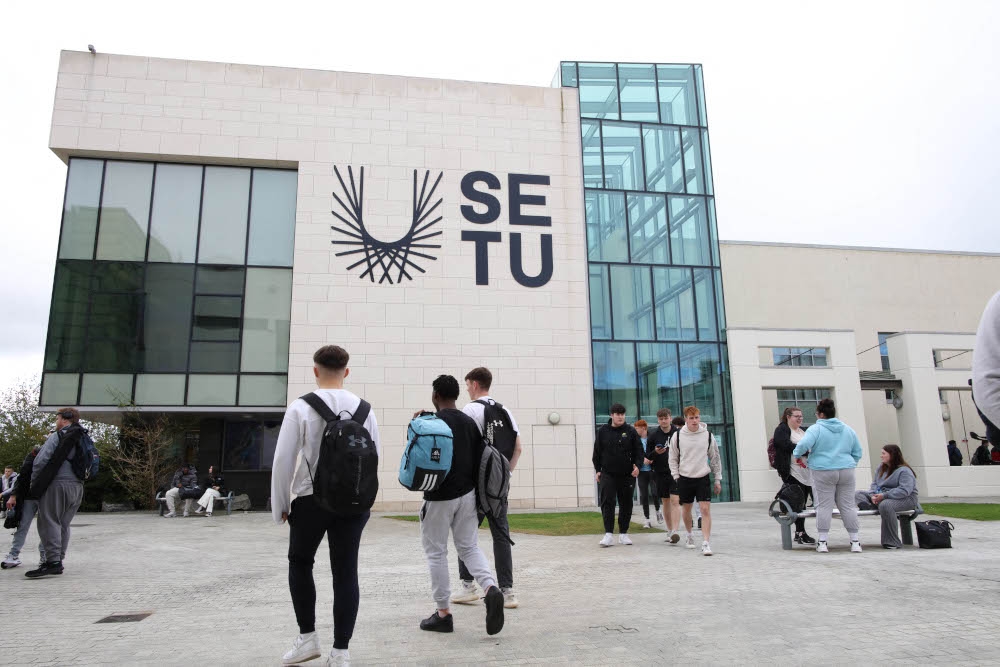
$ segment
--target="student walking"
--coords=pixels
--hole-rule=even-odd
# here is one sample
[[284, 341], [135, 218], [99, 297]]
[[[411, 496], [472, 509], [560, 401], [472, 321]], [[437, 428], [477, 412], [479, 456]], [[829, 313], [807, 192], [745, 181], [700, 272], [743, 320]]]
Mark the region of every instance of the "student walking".
[[[789, 407], [784, 410], [781, 422], [776, 428], [773, 435], [773, 440], [776, 454], [775, 461], [775, 467], [783, 484], [793, 484], [799, 486], [803, 494], [803, 500], [811, 494], [812, 478], [810, 470], [796, 462], [792, 453], [795, 447], [806, 434], [802, 428], [803, 416], [801, 409]], [[807, 534], [805, 528], [805, 518], [796, 519], [795, 543], [810, 545], [816, 544], [816, 540]]]
[[[686, 425], [678, 430], [671, 438], [669, 452], [669, 462], [671, 473], [677, 484], [677, 493], [682, 510], [684, 526], [687, 532], [685, 546], [691, 549], [695, 548], [692, 532], [693, 527], [692, 504], [697, 499], [701, 512], [703, 541], [702, 552], [704, 556], [712, 556], [710, 542], [712, 522], [711, 517], [711, 496], [721, 494], [721, 458], [716, 440], [701, 421], [698, 407], [688, 406], [683, 411]], [[709, 476], [714, 474], [714, 485]]]
[[863, 454], [859, 440], [853, 429], [836, 418], [836, 409], [833, 399], [826, 398], [817, 403], [816, 414], [818, 421], [807, 430], [805, 435], [792, 451], [799, 463], [803, 455], [808, 454], [808, 465], [812, 475], [818, 537], [817, 552], [828, 553], [827, 541], [832, 518], [833, 507], [835, 503], [850, 537], [852, 552], [861, 553], [857, 507], [855, 503], [855, 469]]
[[616, 500], [619, 508], [619, 544], [632, 545], [628, 533], [632, 513], [634, 486], [644, 454], [641, 441], [636, 430], [625, 422], [625, 407], [618, 402], [610, 406], [610, 421], [599, 429], [595, 442], [592, 460], [596, 473], [595, 478], [599, 486], [599, 496], [605, 532], [605, 536], [600, 542], [600, 547], [609, 547], [614, 544], [613, 535]]
[[56, 414], [56, 431], [44, 443], [33, 461], [31, 479], [31, 494], [38, 497], [37, 522], [39, 536], [44, 553], [45, 561], [38, 569], [26, 572], [25, 577], [34, 578], [63, 574], [63, 566], [71, 535], [70, 525], [83, 499], [83, 482], [74, 471], [72, 461], [81, 454], [77, 446], [88, 432], [79, 425], [80, 413], [74, 408], [62, 408]]
[[[508, 461], [511, 474], [514, 473], [523, 449], [517, 423], [509, 409], [496, 401], [489, 394], [493, 378], [492, 374], [486, 367], [477, 367], [468, 372], [464, 378], [470, 401], [462, 408], [463, 412], [474, 420], [484, 438], [490, 442]], [[513, 574], [512, 555], [507, 515], [505, 508], [502, 515], [487, 517], [492, 537], [495, 568], [499, 585], [504, 596], [504, 608], [516, 608], [520, 604], [513, 587]], [[460, 555], [458, 564], [462, 588], [452, 599], [455, 603], [468, 604], [474, 603], [480, 599], [472, 575]], [[485, 514], [478, 513], [478, 522], [481, 526]], [[507, 507], [506, 498], [502, 506]]]
[[[662, 517], [658, 493], [651, 466], [652, 462], [649, 458], [644, 456], [637, 478], [640, 502], [643, 508], [644, 520], [643, 527], [647, 529], [651, 527], [649, 508], [651, 500], [658, 523], [662, 523]], [[644, 452], [647, 447], [648, 423], [640, 419], [633, 426], [639, 435]]]
[[438, 417], [448, 425], [452, 434], [452, 460], [450, 470], [438, 488], [424, 493], [424, 503], [420, 513], [421, 538], [430, 571], [432, 591], [436, 606], [434, 613], [420, 623], [421, 630], [450, 633], [455, 625], [450, 609], [451, 594], [447, 556], [449, 531], [459, 556], [485, 593], [487, 635], [498, 634], [504, 625], [504, 597], [492, 575], [488, 561], [478, 544], [478, 524], [475, 489], [483, 447], [483, 441], [479, 428], [471, 418], [455, 407], [460, 392], [457, 380], [451, 375], [441, 375], [433, 382], [431, 399]]
[[[31, 495], [30, 484], [34, 460], [41, 448], [41, 445], [35, 445], [23, 461], [13, 492], [6, 502], [6, 509], [15, 509], [15, 519], [17, 523], [17, 527], [12, 539], [11, 549], [0, 564], [0, 568], [9, 569], [22, 565], [19, 555], [36, 514], [38, 505], [37, 499]], [[40, 566], [45, 563], [45, 555], [43, 546], [39, 541]]]
[[318, 390], [292, 402], [286, 411], [277, 442], [272, 469], [271, 497], [273, 518], [279, 525], [287, 521], [289, 525], [289, 587], [299, 632], [291, 648], [283, 657], [283, 664], [295, 664], [321, 656], [321, 649], [315, 626], [316, 591], [313, 576], [314, 556], [325, 534], [328, 539], [334, 591], [333, 619], [334, 643], [326, 664], [349, 665], [349, 643], [352, 637], [359, 606], [358, 560], [361, 536], [370, 515], [369, 509], [374, 498], [370, 483], [372, 475], [377, 474], [377, 456], [372, 471], [370, 458], [357, 462], [359, 486], [366, 495], [360, 509], [334, 512], [324, 508], [330, 504], [328, 495], [314, 495], [314, 480], [324, 480], [323, 490], [331, 483], [320, 466], [321, 461], [337, 462], [337, 452], [330, 451], [334, 445], [348, 447], [347, 443], [323, 441], [329, 418], [356, 421], [367, 434], [352, 435], [349, 447], [360, 447], [365, 458], [371, 456], [370, 447], [374, 447], [376, 456], [381, 455], [378, 426], [370, 405], [343, 387], [350, 372], [348, 352], [340, 347], [327, 344], [314, 354], [314, 372]]
[[[670, 472], [669, 463], [669, 441], [677, 429], [672, 422], [670, 410], [662, 407], [657, 413], [658, 426], [650, 433], [647, 439], [645, 458], [650, 461], [657, 493], [662, 502], [662, 513], [665, 517], [667, 530], [666, 542], [672, 544], [678, 543], [680, 536], [677, 529], [680, 519], [680, 509], [676, 492], [675, 482]], [[658, 514], [658, 521], [662, 517]]]

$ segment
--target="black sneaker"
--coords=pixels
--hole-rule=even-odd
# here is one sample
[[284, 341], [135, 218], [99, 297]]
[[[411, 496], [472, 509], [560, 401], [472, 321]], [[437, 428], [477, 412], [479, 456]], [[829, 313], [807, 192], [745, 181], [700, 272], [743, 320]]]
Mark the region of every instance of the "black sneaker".
[[61, 562], [44, 562], [38, 569], [29, 571], [25, 573], [25, 576], [29, 578], [38, 578], [53, 575], [60, 575], [63, 573], [64, 569]]
[[504, 596], [498, 587], [492, 586], [486, 593], [485, 597], [486, 615], [486, 627], [488, 635], [494, 635], [498, 633], [502, 630], [504, 623]]
[[900, 549], [900, 547], [895, 545], [887, 544], [882, 544], [883, 548], [890, 550], [895, 550]]
[[816, 543], [816, 540], [803, 531], [804, 532], [797, 532], [795, 535], [795, 542], [799, 544], [812, 545]]
[[453, 632], [453, 617], [450, 613], [446, 617], [441, 617], [436, 610], [433, 614], [420, 622], [420, 629], [427, 631], [449, 633]]

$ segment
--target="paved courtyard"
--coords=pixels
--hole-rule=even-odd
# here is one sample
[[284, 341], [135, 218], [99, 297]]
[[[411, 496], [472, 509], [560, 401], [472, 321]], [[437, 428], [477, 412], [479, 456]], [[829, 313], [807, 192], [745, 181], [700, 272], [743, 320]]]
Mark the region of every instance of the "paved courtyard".
[[[998, 663], [1000, 650], [992, 617], [1000, 591], [1000, 577], [992, 572], [1000, 554], [1000, 525], [955, 520], [955, 550], [890, 552], [877, 548], [878, 518], [865, 518], [861, 538], [871, 546], [861, 555], [849, 553], [843, 528], [835, 521], [830, 554], [823, 556], [810, 550], [782, 551], [777, 525], [759, 504], [715, 506], [714, 557], [663, 543], [661, 535], [636, 535], [634, 546], [599, 549], [596, 536], [557, 538], [514, 534], [515, 580], [522, 607], [508, 611], [504, 632], [492, 638], [485, 634], [483, 607], [455, 605], [455, 634], [421, 633], [416, 624], [433, 609], [417, 525], [373, 516], [362, 542], [361, 609], [351, 651], [354, 665], [415, 664], [721, 664]], [[167, 520], [148, 513], [78, 516], [64, 576], [32, 581], [23, 577], [24, 567], [0, 573], [0, 597], [5, 611], [0, 636], [2, 664], [276, 665], [297, 632], [286, 585], [287, 527], [275, 527], [264, 513]], [[332, 641], [329, 561], [318, 560], [318, 631], [327, 649]], [[153, 612], [141, 622], [94, 624], [111, 613]], [[34, 559], [37, 542], [34, 530], [23, 555]], [[480, 532], [489, 553], [488, 531]]]

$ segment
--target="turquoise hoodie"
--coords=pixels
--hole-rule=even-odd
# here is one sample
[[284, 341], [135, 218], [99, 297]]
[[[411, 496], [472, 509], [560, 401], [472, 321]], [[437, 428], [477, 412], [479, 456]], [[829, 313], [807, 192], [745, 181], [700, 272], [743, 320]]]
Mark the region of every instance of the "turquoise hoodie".
[[806, 430], [806, 434], [794, 449], [793, 456], [798, 457], [808, 453], [808, 467], [813, 470], [837, 470], [855, 468], [862, 457], [862, 450], [858, 437], [853, 429], [837, 419], [820, 419]]

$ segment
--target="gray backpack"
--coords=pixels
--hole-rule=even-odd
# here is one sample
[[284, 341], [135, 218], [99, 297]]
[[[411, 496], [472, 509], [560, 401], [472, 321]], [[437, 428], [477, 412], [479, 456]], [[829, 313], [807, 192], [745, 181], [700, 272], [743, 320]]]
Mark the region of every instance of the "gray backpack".
[[[484, 439], [483, 451], [480, 462], [477, 489], [477, 508], [482, 514], [495, 519], [500, 516], [505, 516], [507, 512], [510, 471], [509, 462], [494, 446]], [[514, 546], [508, 530], [504, 537]]]

